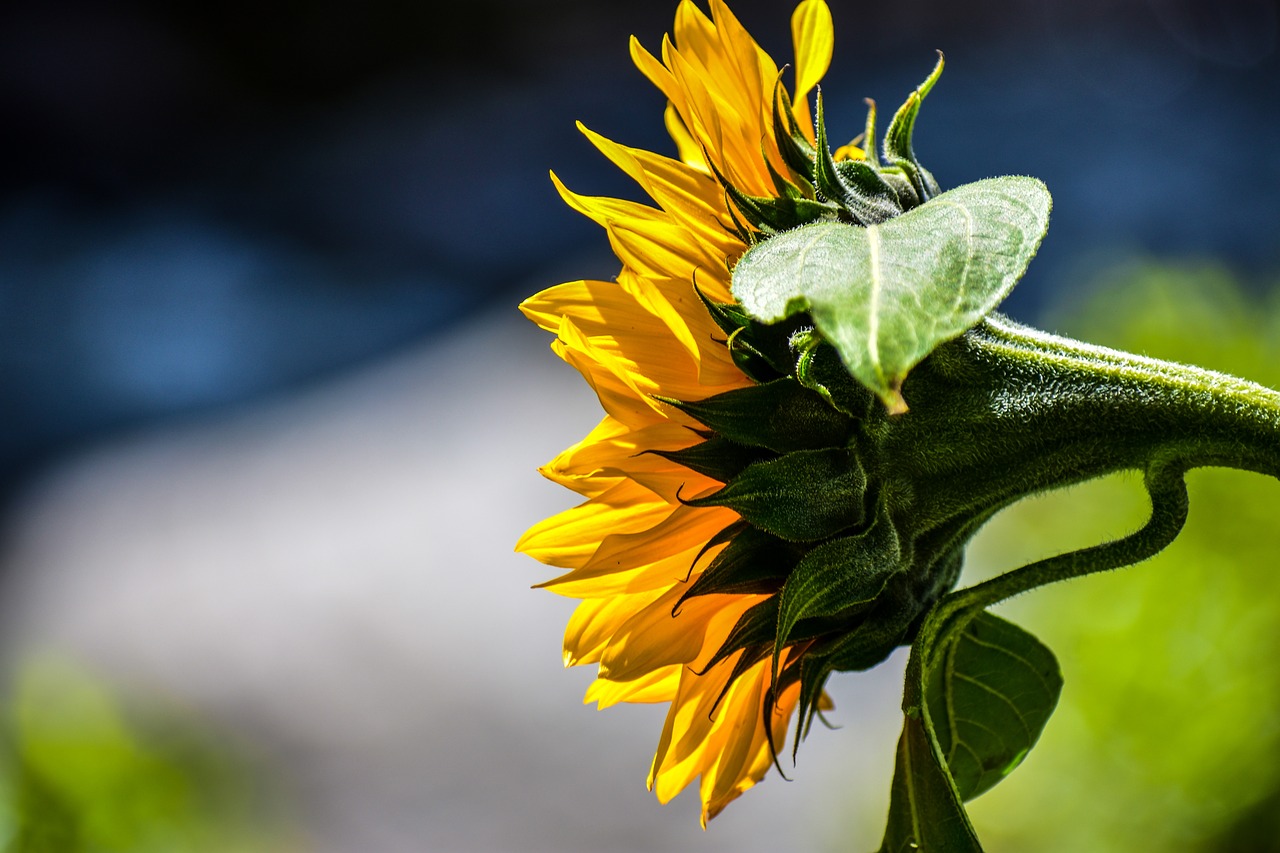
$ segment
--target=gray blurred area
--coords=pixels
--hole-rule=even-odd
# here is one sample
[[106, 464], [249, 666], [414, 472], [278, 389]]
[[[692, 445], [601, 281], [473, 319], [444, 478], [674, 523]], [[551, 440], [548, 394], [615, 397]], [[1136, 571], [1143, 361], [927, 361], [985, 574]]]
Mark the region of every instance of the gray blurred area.
[[851, 812], [866, 812], [859, 846], [873, 846], [887, 792], [897, 720], [898, 664], [835, 683], [840, 731], [817, 730], [802, 750], [790, 784], [774, 775], [700, 831], [695, 789], [663, 809], [642, 784], [662, 723], [662, 708], [626, 706], [601, 713], [580, 703], [590, 674], [561, 668], [556, 644], [572, 602], [528, 587], [550, 571], [510, 549], [519, 530], [568, 503], [566, 494], [531, 471], [596, 420], [594, 399], [577, 374], [544, 351], [545, 336], [507, 310], [484, 313], [441, 340], [320, 389], [198, 425], [149, 432], [66, 460], [32, 492], [10, 523], [2, 567], [6, 657], [54, 651], [71, 656], [135, 696], [166, 696], [196, 709], [265, 762], [313, 851], [618, 851], [823, 849]]

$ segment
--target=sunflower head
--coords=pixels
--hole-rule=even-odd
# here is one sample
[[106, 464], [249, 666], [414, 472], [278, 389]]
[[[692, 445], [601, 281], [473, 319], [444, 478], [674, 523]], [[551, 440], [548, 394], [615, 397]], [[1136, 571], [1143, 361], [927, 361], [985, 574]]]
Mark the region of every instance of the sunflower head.
[[912, 149], [911, 138], [920, 103], [941, 72], [941, 62], [895, 115], [877, 152], [874, 104], [859, 144], [829, 148], [821, 98], [807, 102], [829, 64], [834, 33], [825, 0], [801, 0], [792, 16], [796, 83], [789, 93], [778, 68], [720, 0], [710, 0], [710, 16], [685, 0], [677, 8], [675, 32], [656, 57], [632, 40], [632, 59], [668, 99], [665, 121], [678, 150], [676, 158], [627, 147], [583, 129], [593, 144], [640, 185], [654, 204], [581, 196], [556, 183], [567, 203], [603, 226], [622, 267], [615, 280], [562, 283], [523, 302], [522, 311], [554, 336], [553, 350], [584, 374], [607, 414], [596, 430], [541, 469], [545, 475], [581, 494], [584, 503], [533, 526], [516, 547], [565, 572], [540, 586], [581, 600], [564, 635], [565, 663], [599, 665], [586, 701], [670, 703], [648, 782], [663, 802], [699, 778], [704, 822], [767, 774], [798, 707], [797, 743], [817, 710], [831, 706], [822, 689], [831, 671], [869, 668], [910, 638], [920, 615], [959, 572], [959, 533], [924, 542], [914, 522], [912, 469], [894, 460], [893, 437], [927, 419], [928, 406], [897, 424], [872, 393], [850, 376], [839, 355], [802, 312], [767, 325], [747, 313], [731, 294], [733, 260], [791, 230], [828, 221], [859, 231], [925, 204], [939, 189]]

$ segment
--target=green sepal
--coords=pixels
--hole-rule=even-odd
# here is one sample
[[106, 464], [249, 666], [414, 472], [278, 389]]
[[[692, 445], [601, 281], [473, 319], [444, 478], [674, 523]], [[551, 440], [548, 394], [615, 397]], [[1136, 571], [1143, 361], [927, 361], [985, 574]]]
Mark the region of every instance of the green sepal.
[[900, 165], [891, 165], [878, 168], [878, 175], [893, 192], [898, 204], [905, 211], [922, 205], [922, 200], [914, 184]]
[[784, 163], [797, 175], [811, 181], [814, 168], [815, 149], [809, 142], [794, 119], [792, 103], [786, 89], [782, 84], [782, 71], [775, 84], [773, 108], [773, 119], [776, 142]]
[[879, 169], [880, 163], [877, 147], [877, 138], [876, 121], [877, 117], [876, 102], [870, 98], [866, 98], [865, 103], [869, 106], [862, 141], [862, 145], [866, 162], [874, 168]]
[[881, 502], [880, 509], [869, 528], [859, 534], [835, 539], [817, 546], [808, 552], [787, 578], [779, 597], [779, 613], [773, 655], [775, 681], [781, 650], [793, 641], [792, 632], [798, 621], [837, 616], [873, 602], [885, 588], [892, 576], [902, 570], [902, 553], [898, 534], [885, 504]]
[[658, 398], [694, 418], [721, 436], [739, 443], [761, 447], [781, 453], [843, 445], [851, 427], [850, 419], [826, 403], [819, 394], [803, 386], [789, 376], [772, 381], [721, 393], [700, 401], [689, 402]]
[[[792, 374], [794, 357], [789, 346], [790, 326], [765, 325], [753, 320], [737, 303], [720, 303], [709, 298], [695, 283], [694, 290], [716, 324], [728, 337], [726, 345], [737, 366], [755, 381], [763, 383]], [[791, 325], [796, 326], [804, 323], [804, 318], [796, 318]]]
[[[698, 553], [691, 562], [690, 569], [683, 582], [688, 583], [694, 569], [706, 553], [715, 548], [731, 541], [744, 530], [751, 529], [749, 524], [740, 518], [724, 527], [714, 535], [700, 548]], [[679, 602], [672, 609], [672, 615], [675, 617]]]
[[757, 383], [764, 384], [785, 377], [789, 371], [778, 369], [775, 365], [776, 359], [769, 358], [764, 352], [757, 348], [754, 335], [749, 327], [744, 326], [734, 331], [726, 342], [726, 347], [735, 366], [749, 378]]
[[[871, 609], [859, 615], [856, 626], [847, 628], [827, 639], [822, 639], [801, 659], [798, 676], [801, 684], [797, 718], [800, 722], [797, 727], [794, 749], [809, 731], [823, 684], [833, 671], [863, 671], [879, 665], [903, 642], [915, 615], [914, 610], [903, 607], [892, 593], [894, 585], [905, 577], [899, 572], [891, 578]], [[784, 671], [779, 680], [784, 684], [795, 674]], [[799, 622], [797, 628], [803, 628], [805, 622]]]
[[833, 669], [825, 659], [811, 654], [802, 655], [795, 672], [782, 675], [779, 686], [784, 689], [791, 678], [798, 678], [800, 685], [800, 691], [797, 701], [797, 723], [793, 742], [792, 755], [794, 760], [800, 743], [806, 738], [812, 727], [812, 720], [818, 713], [821, 696], [827, 680]]
[[676, 609], [687, 599], [701, 595], [714, 594], [770, 594], [776, 592], [804, 554], [803, 548], [757, 529], [748, 527], [735, 536], [692, 583], [676, 603]]
[[802, 225], [827, 219], [835, 219], [840, 211], [836, 205], [799, 197], [758, 197], [745, 194], [728, 184], [724, 184], [727, 193], [743, 216], [752, 227], [767, 235], [772, 235], [793, 229]]
[[[740, 651], [744, 653], [743, 659], [749, 661], [748, 666], [769, 658], [772, 652], [774, 639], [776, 635], [778, 596], [774, 595], [756, 604], [741, 615], [721, 645], [698, 674], [703, 674], [727, 658]], [[806, 623], [800, 623], [796, 632], [796, 643], [820, 642], [825, 630], [818, 628], [806, 633]], [[796, 678], [791, 663], [776, 682], [783, 690]], [[799, 657], [800, 662], [808, 659], [808, 654]]]
[[736, 331], [752, 322], [750, 317], [737, 303], [723, 303], [712, 300], [697, 284], [696, 278], [693, 284], [694, 292], [707, 310], [715, 324], [727, 335], [731, 335]]
[[704, 441], [680, 450], [647, 450], [642, 453], [656, 455], [726, 484], [751, 464], [774, 458], [774, 454], [761, 448], [744, 445], [719, 436], [714, 436]]
[[932, 72], [911, 94], [895, 114], [885, 134], [883, 151], [886, 164], [900, 167], [909, 180], [922, 202], [939, 194], [940, 189], [930, 173], [921, 166], [913, 150], [912, 139], [915, 121], [922, 102], [942, 73], [944, 62], [943, 54], [939, 51], [938, 60]]
[[733, 231], [740, 241], [749, 248], [759, 243], [762, 236], [760, 232], [755, 230], [747, 223], [743, 221], [735, 211], [736, 205], [732, 203], [730, 195], [726, 189], [725, 196], [725, 209], [733, 224]]
[[808, 542], [824, 539], [861, 524], [865, 519], [864, 503], [867, 480], [865, 472], [854, 453], [842, 448], [827, 448], [820, 450], [802, 450], [789, 453], [775, 460], [753, 464], [720, 490], [705, 497], [683, 501], [688, 505], [699, 507], [717, 506], [734, 510], [752, 525], [789, 541]]
[[825, 118], [822, 94], [819, 86], [815, 101], [815, 132], [817, 144], [814, 163], [814, 183], [817, 191], [829, 199], [838, 203], [844, 203], [845, 190], [836, 171], [825, 128]]
[[842, 363], [836, 350], [817, 333], [810, 331], [806, 340], [801, 332], [791, 338], [797, 354], [794, 376], [799, 383], [817, 392], [827, 403], [855, 420], [862, 420], [868, 417], [871, 407], [875, 402], [875, 396], [867, 388], [852, 377]]
[[861, 160], [844, 160], [833, 164], [837, 178], [846, 191], [846, 205], [854, 215], [858, 224], [876, 224], [901, 214], [904, 208], [897, 192], [871, 164]]
[[820, 193], [838, 203], [858, 226], [882, 222], [901, 213], [902, 209], [891, 189], [880, 179], [873, 168], [865, 162], [853, 160], [836, 163], [830, 150], [826, 133], [823, 101], [820, 90], [816, 100], [816, 120], [817, 150], [815, 164], [815, 185]]
[[793, 198], [805, 198], [812, 199], [814, 195], [813, 188], [807, 177], [802, 178], [803, 186], [799, 186], [791, 180], [779, 173], [766, 153], [762, 151], [762, 158], [778, 195]]
[[[766, 235], [772, 235], [824, 219], [835, 219], [839, 211], [837, 206], [799, 195], [785, 194], [778, 196], [754, 196], [743, 192], [731, 184], [708, 158], [708, 164], [717, 180], [723, 187], [727, 196], [751, 227]], [[734, 220], [741, 230], [740, 224], [735, 215]]]
[[941, 641], [926, 675], [925, 698], [935, 736], [961, 801], [967, 801], [990, 789], [1016, 768], [1037, 741], [1056, 706], [1063, 683], [1055, 655], [1034, 636], [1010, 622], [983, 611], [970, 621], [962, 631], [955, 631]]

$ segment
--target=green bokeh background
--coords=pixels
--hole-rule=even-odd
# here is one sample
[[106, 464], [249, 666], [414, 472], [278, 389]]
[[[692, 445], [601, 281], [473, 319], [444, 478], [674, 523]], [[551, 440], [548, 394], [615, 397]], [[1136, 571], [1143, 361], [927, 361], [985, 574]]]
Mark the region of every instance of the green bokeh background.
[[266, 853], [303, 849], [284, 818], [285, 810], [268, 783], [270, 775], [253, 766], [247, 750], [227, 732], [215, 729], [190, 710], [167, 704], [152, 693], [140, 707], [69, 659], [44, 657], [28, 660], [11, 678], [0, 731], [0, 849], [8, 853]]
[[[1036, 749], [1009, 779], [969, 805], [972, 819], [989, 853], [1024, 851], [1280, 851], [1280, 484], [1261, 476], [1217, 469], [1200, 469], [1187, 476], [1192, 503], [1187, 527], [1171, 547], [1145, 564], [1036, 591], [1001, 606], [999, 612], [1041, 637], [1058, 655], [1066, 682], [1060, 704]], [[1280, 386], [1280, 299], [1260, 286], [1247, 291], [1227, 270], [1207, 262], [1162, 263], [1133, 261], [1099, 276], [1072, 308], [1054, 311], [1042, 322], [1048, 329], [1100, 344], [1233, 373], [1272, 387]], [[1148, 505], [1137, 474], [1122, 475], [1023, 501], [1000, 515], [984, 530], [969, 552], [967, 582], [1055, 553], [1120, 536], [1143, 523]]]

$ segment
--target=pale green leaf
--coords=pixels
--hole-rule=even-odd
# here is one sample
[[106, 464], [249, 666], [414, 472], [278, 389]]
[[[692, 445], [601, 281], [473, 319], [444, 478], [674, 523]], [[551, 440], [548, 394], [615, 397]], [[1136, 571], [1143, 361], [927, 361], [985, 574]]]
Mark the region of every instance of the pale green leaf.
[[893, 219], [866, 227], [831, 221], [806, 225], [762, 241], [743, 255], [732, 272], [732, 291], [744, 310], [756, 320], [770, 324], [807, 310], [820, 333], [835, 346], [849, 372], [882, 399], [892, 412], [906, 411], [900, 388], [909, 371], [939, 345], [960, 335], [997, 307], [1024, 273], [1047, 228], [1051, 200], [1045, 185], [1032, 177], [1013, 176], [983, 180], [953, 189]]

